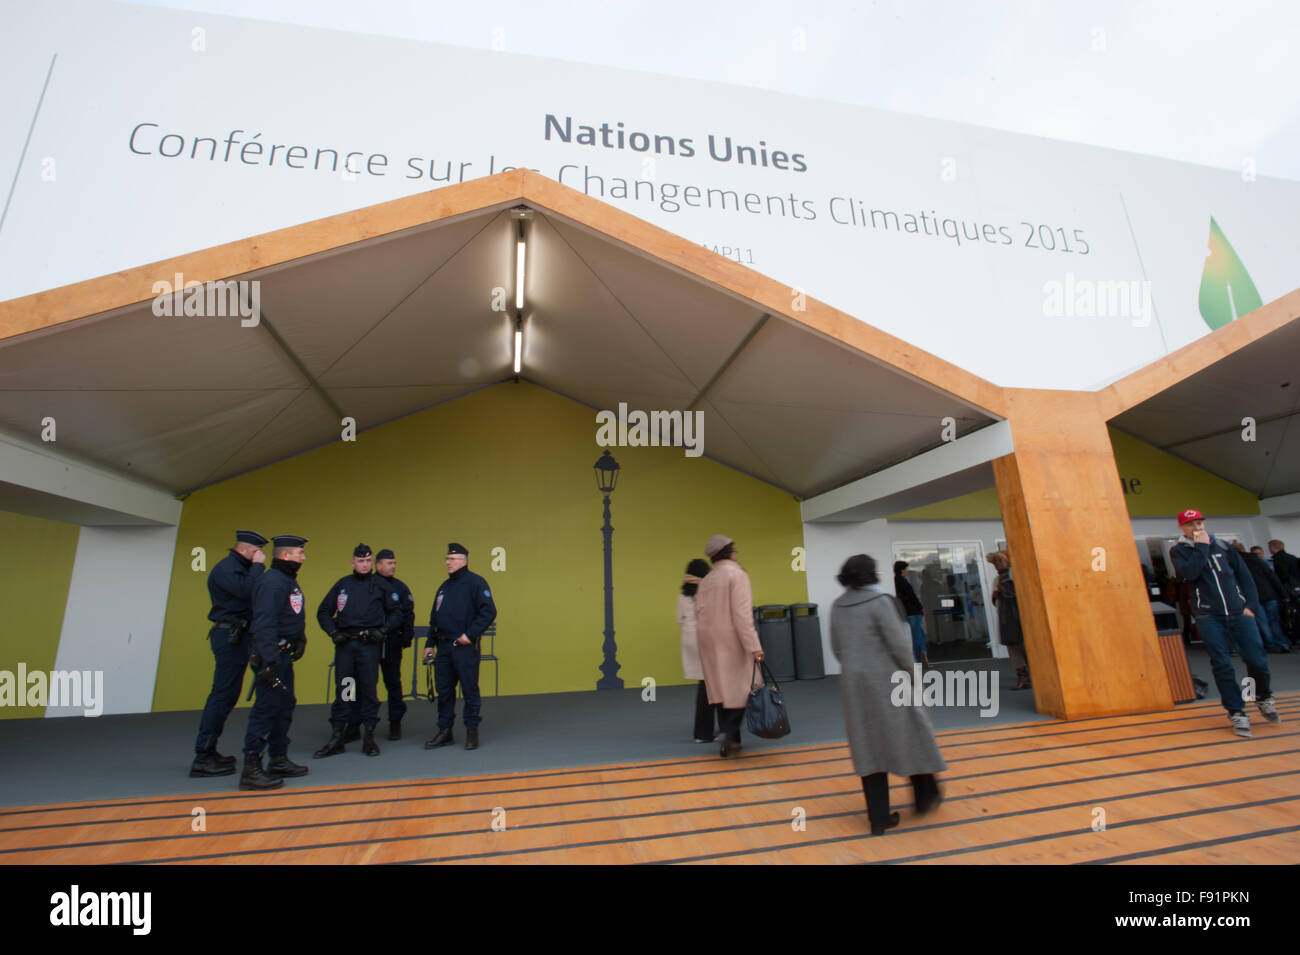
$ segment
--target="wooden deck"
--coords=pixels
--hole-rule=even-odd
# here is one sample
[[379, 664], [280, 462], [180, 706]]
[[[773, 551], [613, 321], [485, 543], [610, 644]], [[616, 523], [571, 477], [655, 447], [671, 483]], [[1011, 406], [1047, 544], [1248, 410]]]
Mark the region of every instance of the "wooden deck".
[[[263, 794], [239, 793], [233, 777], [222, 777], [223, 789], [206, 795], [0, 809], [0, 864], [193, 863], [840, 863], [1300, 863], [1300, 693], [1278, 694], [1281, 725], [1269, 724], [1252, 711], [1255, 737], [1247, 741], [1231, 734], [1220, 704], [1206, 702], [1156, 714], [959, 730], [938, 734], [949, 769], [941, 778], [946, 801], [928, 818], [913, 816], [908, 781], [893, 777], [891, 794], [903, 824], [882, 838], [868, 835], [862, 792], [843, 744], [788, 748], [722, 761], [715, 750], [683, 760], [318, 789], [290, 779], [282, 790]], [[195, 808], [202, 808], [207, 831], [192, 831]]]

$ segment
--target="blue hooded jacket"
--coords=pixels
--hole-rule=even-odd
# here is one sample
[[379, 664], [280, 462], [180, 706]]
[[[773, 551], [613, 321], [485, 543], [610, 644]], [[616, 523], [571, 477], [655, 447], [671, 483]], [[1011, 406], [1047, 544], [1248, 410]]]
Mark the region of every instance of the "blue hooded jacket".
[[1240, 614], [1248, 607], [1258, 602], [1258, 593], [1249, 569], [1238, 551], [1225, 542], [1211, 536], [1209, 543], [1194, 543], [1184, 538], [1171, 548], [1171, 557], [1177, 574], [1191, 582], [1194, 593], [1194, 609], [1197, 616], [1212, 615], [1223, 616]]

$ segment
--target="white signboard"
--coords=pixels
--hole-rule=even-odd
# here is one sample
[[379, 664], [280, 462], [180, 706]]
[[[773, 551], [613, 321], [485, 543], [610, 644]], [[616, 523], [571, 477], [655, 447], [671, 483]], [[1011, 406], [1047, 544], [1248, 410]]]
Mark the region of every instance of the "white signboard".
[[15, 297], [522, 165], [718, 251], [1003, 386], [1095, 389], [1207, 333], [1211, 327], [1300, 286], [1300, 184], [1248, 177], [1165, 160], [767, 92], [484, 51], [86, 0], [43, 3], [17, 1], [1, 12], [0, 180], [8, 195], [0, 227], [0, 299]]

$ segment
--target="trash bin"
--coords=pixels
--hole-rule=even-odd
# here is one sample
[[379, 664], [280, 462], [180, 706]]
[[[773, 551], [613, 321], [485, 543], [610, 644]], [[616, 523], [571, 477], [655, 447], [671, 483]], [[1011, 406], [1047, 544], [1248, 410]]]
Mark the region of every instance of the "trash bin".
[[801, 680], [808, 679], [820, 679], [825, 677], [823, 650], [819, 619], [816, 604], [808, 603], [790, 605], [792, 627], [796, 678]]
[[765, 661], [774, 678], [778, 681], [788, 681], [796, 678], [793, 638], [789, 606], [784, 605], [763, 605], [755, 609], [755, 622], [761, 646], [765, 654]]

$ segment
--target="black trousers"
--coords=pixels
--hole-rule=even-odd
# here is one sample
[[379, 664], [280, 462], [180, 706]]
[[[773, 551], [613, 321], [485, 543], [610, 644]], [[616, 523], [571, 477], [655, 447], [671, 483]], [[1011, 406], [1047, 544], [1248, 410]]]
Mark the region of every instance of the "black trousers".
[[[378, 721], [379, 704], [377, 692], [380, 649], [378, 644], [352, 639], [335, 646], [335, 698], [332, 704], [330, 721], [333, 728], [340, 729], [359, 722], [372, 730]], [[351, 678], [353, 693], [346, 694], [354, 698], [345, 700], [344, 680]]]
[[744, 708], [733, 709], [719, 708], [719, 724], [720, 730], [727, 740], [734, 743], [740, 743], [740, 729], [746, 712]]
[[[868, 818], [872, 825], [883, 825], [888, 821], [890, 814], [890, 799], [887, 773], [880, 772], [861, 777], [867, 805]], [[914, 801], [917, 807], [925, 807], [938, 796], [937, 782], [933, 774], [922, 774], [910, 776], [914, 793]]]
[[705, 681], [701, 680], [698, 684], [695, 704], [694, 727], [694, 737], [698, 740], [712, 740], [717, 734], [715, 727], [721, 704], [709, 704]]
[[401, 722], [407, 710], [402, 683], [402, 667], [403, 645], [401, 641], [390, 638], [386, 641], [380, 663], [381, 672], [387, 698], [388, 718], [389, 722]]
[[251, 638], [247, 632], [243, 633], [237, 643], [230, 645], [228, 629], [212, 627], [209, 632], [209, 639], [215, 662], [215, 667], [212, 687], [203, 711], [195, 748], [196, 753], [214, 752], [227, 719], [238, 702], [251, 648]]
[[480, 713], [481, 698], [478, 683], [481, 655], [480, 648], [474, 644], [463, 645], [452, 642], [439, 641], [434, 667], [439, 729], [452, 729], [455, 719], [456, 687], [458, 682], [464, 699], [462, 716], [466, 729], [476, 729], [481, 722]]
[[287, 653], [280, 653], [278, 660], [278, 677], [283, 686], [273, 689], [267, 687], [254, 677], [255, 695], [247, 726], [244, 748], [245, 758], [261, 759], [264, 748], [269, 747], [269, 754], [273, 758], [286, 755], [290, 741], [288, 733], [296, 703], [294, 692], [294, 673], [292, 657]]

